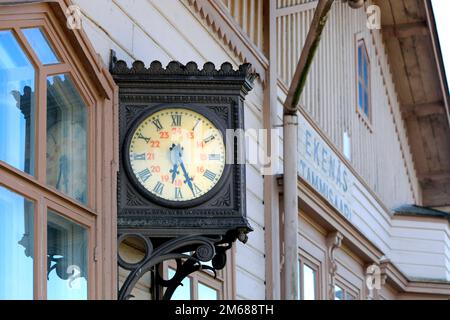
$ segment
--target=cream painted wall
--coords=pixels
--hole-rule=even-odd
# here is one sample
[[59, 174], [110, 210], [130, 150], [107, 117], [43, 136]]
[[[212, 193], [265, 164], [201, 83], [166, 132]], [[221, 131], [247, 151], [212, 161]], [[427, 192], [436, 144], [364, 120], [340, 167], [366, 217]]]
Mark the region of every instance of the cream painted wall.
[[[174, 0], [159, 1], [155, 0], [74, 0], [75, 4], [79, 5], [83, 14], [83, 28], [106, 65], [109, 65], [109, 55], [111, 49], [115, 50], [119, 59], [123, 59], [129, 63], [136, 59], [144, 61], [147, 65], [153, 60], [160, 60], [164, 66], [171, 60], [177, 60], [183, 63], [194, 61], [201, 65], [207, 61], [211, 61], [218, 66], [225, 61], [229, 61], [236, 66], [242, 62], [237, 60], [233, 54], [227, 51], [211, 31], [203, 26], [197, 18], [193, 16], [182, 1]], [[237, 299], [265, 299], [265, 267], [264, 228], [263, 179], [257, 166], [247, 164], [247, 210], [249, 220], [255, 231], [251, 233], [247, 245], [237, 243], [236, 258], [236, 281]], [[263, 95], [261, 82], [256, 81], [254, 89], [247, 98], [245, 106], [245, 128], [262, 128], [262, 105]]]

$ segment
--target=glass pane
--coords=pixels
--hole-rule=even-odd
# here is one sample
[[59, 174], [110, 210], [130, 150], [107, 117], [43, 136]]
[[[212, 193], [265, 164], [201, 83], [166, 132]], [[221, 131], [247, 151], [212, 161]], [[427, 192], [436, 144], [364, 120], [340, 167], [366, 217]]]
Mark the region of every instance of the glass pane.
[[0, 160], [5, 162], [29, 174], [34, 175], [34, 139], [35, 107], [35, 72], [34, 68], [21, 48], [11, 31], [0, 31], [0, 142]]
[[315, 300], [316, 298], [316, 271], [306, 265], [303, 265], [303, 270], [304, 290], [304, 300]]
[[198, 300], [218, 300], [218, 291], [210, 287], [199, 282], [198, 285]]
[[358, 82], [358, 92], [359, 102], [359, 106], [362, 110], [364, 106], [363, 104], [363, 100], [364, 90], [362, 85], [361, 82]]
[[343, 289], [336, 285], [335, 286], [334, 288], [335, 292], [335, 300], [344, 300], [343, 293]]
[[368, 94], [366, 90], [364, 93], [364, 113], [367, 115], [365, 116], [369, 116], [369, 105]]
[[87, 195], [88, 186], [87, 179], [88, 166], [87, 161], [87, 109], [81, 97], [68, 74], [48, 77], [47, 86], [47, 183], [66, 194], [79, 201], [86, 204], [88, 200]]
[[47, 249], [48, 269], [47, 298], [50, 300], [85, 300], [88, 296], [88, 237], [87, 230], [83, 227], [49, 210], [47, 218]]
[[369, 81], [368, 74], [368, 59], [366, 55], [364, 55], [363, 70], [363, 74], [364, 82], [366, 86], [367, 88], [368, 86], [368, 79]]
[[348, 292], [346, 294], [346, 300], [356, 300], [356, 297]]
[[0, 300], [12, 299], [27, 300], [33, 299], [33, 267], [34, 245], [34, 203], [0, 186]]
[[[188, 276], [182, 281], [182, 285], [178, 286], [174, 293], [173, 294], [171, 300], [191, 300], [191, 280]], [[168, 268], [168, 279], [171, 279], [175, 274], [175, 270]]]
[[42, 64], [46, 65], [51, 64], [55, 64], [60, 63], [49, 43], [47, 39], [40, 28], [30, 28], [28, 29], [23, 29], [22, 31], [31, 46], [40, 60]]
[[358, 75], [361, 79], [362, 75], [362, 54], [363, 48], [361, 44], [358, 47]]

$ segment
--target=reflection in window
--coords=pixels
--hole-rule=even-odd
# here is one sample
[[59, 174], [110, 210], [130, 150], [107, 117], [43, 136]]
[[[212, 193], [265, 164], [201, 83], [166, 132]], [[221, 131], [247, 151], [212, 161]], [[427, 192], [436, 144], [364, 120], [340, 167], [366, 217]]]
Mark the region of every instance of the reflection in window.
[[47, 244], [48, 266], [47, 299], [52, 300], [84, 300], [88, 298], [87, 284], [88, 276], [88, 239], [87, 230], [81, 226], [49, 210], [47, 221]]
[[26, 29], [21, 30], [38, 57], [42, 64], [46, 65], [59, 63], [59, 60], [57, 58], [48, 41], [40, 28], [30, 28]]
[[344, 290], [340, 287], [336, 285], [335, 285], [334, 289], [335, 293], [335, 300], [344, 300]]
[[199, 282], [198, 285], [198, 300], [218, 300], [218, 291], [210, 287]]
[[69, 75], [58, 75], [49, 77], [47, 83], [47, 183], [78, 201], [85, 204], [87, 203], [87, 167], [87, 108]]
[[303, 271], [304, 291], [304, 295], [303, 293], [304, 300], [315, 300], [316, 298], [316, 271], [306, 265], [303, 265]]
[[[183, 285], [178, 286], [174, 293], [173, 294], [171, 300], [191, 300], [191, 278], [187, 277], [183, 279], [182, 284]], [[168, 268], [168, 279], [170, 279], [174, 276], [176, 272], [172, 268]]]
[[346, 300], [356, 300], [356, 297], [350, 293], [348, 291], [346, 294]]
[[34, 93], [35, 87], [35, 72], [34, 68], [21, 48], [11, 31], [8, 30], [4, 31], [0, 31], [0, 142], [0, 160], [5, 162], [29, 174], [34, 175], [34, 134], [35, 112], [35, 97]]
[[15, 299], [26, 300], [33, 299], [33, 267], [34, 245], [34, 203], [0, 186], [0, 300], [11, 299]]

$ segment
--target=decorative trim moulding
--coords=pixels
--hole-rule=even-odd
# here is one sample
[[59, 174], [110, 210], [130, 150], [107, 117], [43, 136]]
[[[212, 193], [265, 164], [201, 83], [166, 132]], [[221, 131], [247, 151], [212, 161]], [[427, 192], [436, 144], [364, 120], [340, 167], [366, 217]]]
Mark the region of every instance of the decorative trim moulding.
[[338, 242], [340, 237], [343, 243], [358, 257], [365, 261], [370, 265], [375, 264], [379, 266], [381, 270], [382, 281], [386, 282], [395, 288], [401, 294], [414, 293], [433, 294], [446, 296], [450, 296], [450, 282], [444, 280], [422, 279], [413, 279], [408, 277], [390, 260], [385, 257], [384, 253], [354, 226], [332, 207], [320, 199], [323, 197], [303, 181], [299, 181], [299, 187], [301, 191], [301, 196], [300, 208], [305, 214], [316, 217], [319, 216], [319, 220], [315, 219], [315, 221], [320, 221], [320, 225], [324, 226], [328, 229], [335, 230], [336, 233], [330, 232], [329, 240], [328, 244], [332, 244], [333, 240], [337, 240], [335, 243], [342, 247]]
[[334, 300], [335, 296], [335, 277], [338, 269], [338, 265], [334, 255], [334, 251], [339, 248], [340, 248], [342, 244], [343, 236], [339, 231], [334, 231], [327, 236], [326, 241], [327, 246], [328, 268], [329, 287], [328, 290], [328, 300]]
[[265, 74], [269, 67], [269, 62], [266, 56], [256, 46], [237, 24], [231, 15], [226, 10], [222, 4], [215, 0], [206, 1], [204, 0], [183, 0], [187, 7], [196, 14], [218, 35], [220, 40], [242, 61], [251, 63], [254, 67], [257, 73], [259, 73], [261, 81], [265, 83]]
[[318, 5], [318, 1], [312, 1], [310, 2], [302, 3], [295, 5], [279, 8], [276, 10], [276, 14], [277, 18], [285, 16], [302, 12], [310, 10], [314, 10], [317, 6]]
[[[124, 60], [117, 60], [114, 51], [111, 52], [111, 60], [110, 71], [118, 84], [124, 81], [128, 82], [132, 79], [140, 82], [144, 81], [153, 83], [164, 86], [169, 83], [192, 83], [201, 84], [207, 87], [215, 86], [219, 82], [229, 90], [241, 90], [246, 95], [253, 87], [254, 80], [260, 76], [255, 71], [251, 64], [247, 63], [241, 65], [235, 70], [230, 62], [224, 62], [218, 70], [212, 62], [205, 62], [201, 70], [196, 63], [191, 61], [184, 65], [177, 61], [170, 61], [165, 69], [159, 61], [152, 61], [147, 69], [143, 61], [134, 61], [130, 67]], [[203, 100], [217, 100], [221, 99], [225, 102], [232, 98], [217, 96], [207, 96]], [[200, 96], [190, 98], [201, 100]], [[134, 95], [129, 95], [128, 99], [133, 99]], [[165, 96], [160, 96], [163, 101]], [[122, 99], [126, 96], [122, 94]]]
[[332, 231], [338, 231], [342, 239], [341, 241], [358, 257], [364, 261], [378, 264], [379, 262], [385, 254], [382, 250], [369, 239], [352, 223], [348, 220], [325, 200], [321, 194], [320, 194], [304, 181], [299, 178], [298, 181], [299, 197], [301, 200], [299, 203], [301, 210], [313, 218], [322, 226], [326, 229]]
[[161, 62], [156, 60], [151, 62], [147, 69], [143, 61], [136, 61], [129, 67], [125, 61], [121, 60], [117, 61], [113, 56], [111, 68], [111, 71], [115, 76], [123, 74], [130, 75], [130, 74], [145, 75], [158, 75], [163, 76], [167, 75], [194, 76], [204, 76], [211, 80], [211, 77], [219, 77], [222, 79], [226, 79], [226, 77], [241, 78], [245, 78], [252, 82], [259, 75], [253, 72], [254, 71], [251, 64], [247, 63], [240, 65], [238, 69], [233, 69], [232, 63], [224, 62], [218, 70], [212, 62], [206, 62], [201, 69], [199, 69], [197, 63], [191, 61], [184, 65], [177, 61], [172, 61], [164, 68]]
[[421, 279], [414, 279], [410, 278], [405, 275], [398, 269], [396, 265], [392, 263], [390, 259], [382, 259], [380, 262], [380, 267], [382, 276], [386, 278], [386, 282], [402, 293], [432, 294], [445, 296], [450, 297], [450, 282], [443, 280]]

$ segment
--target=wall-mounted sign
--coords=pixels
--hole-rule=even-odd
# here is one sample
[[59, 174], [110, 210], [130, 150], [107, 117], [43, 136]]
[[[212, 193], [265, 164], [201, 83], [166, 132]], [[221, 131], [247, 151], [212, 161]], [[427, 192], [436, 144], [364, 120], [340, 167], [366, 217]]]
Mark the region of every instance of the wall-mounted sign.
[[354, 178], [352, 174], [341, 160], [331, 149], [304, 117], [300, 115], [299, 122], [299, 163], [298, 168], [300, 176], [319, 193], [336, 209], [350, 221], [352, 215], [351, 198]]

